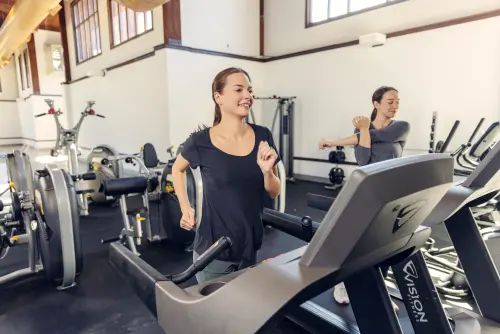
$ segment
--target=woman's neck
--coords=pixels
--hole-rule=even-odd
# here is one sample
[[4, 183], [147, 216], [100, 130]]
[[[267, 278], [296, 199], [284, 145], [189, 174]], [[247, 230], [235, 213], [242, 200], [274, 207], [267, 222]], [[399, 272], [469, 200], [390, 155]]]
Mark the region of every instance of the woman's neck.
[[383, 128], [390, 124], [391, 120], [391, 119], [386, 117], [379, 114], [373, 122], [374, 127], [378, 129]]
[[213, 128], [217, 134], [229, 139], [238, 139], [244, 136], [248, 128], [248, 124], [240, 117], [236, 116], [230, 117], [226, 115], [226, 116], [221, 119], [220, 123], [213, 127]]

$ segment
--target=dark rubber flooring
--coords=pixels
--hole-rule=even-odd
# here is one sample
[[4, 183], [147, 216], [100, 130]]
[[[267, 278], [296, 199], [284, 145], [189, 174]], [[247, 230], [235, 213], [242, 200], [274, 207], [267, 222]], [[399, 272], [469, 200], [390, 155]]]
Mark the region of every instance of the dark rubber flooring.
[[[0, 287], [0, 333], [33, 334], [59, 334], [80, 333], [85, 334], [124, 333], [159, 334], [163, 333], [155, 319], [127, 285], [108, 263], [108, 245], [101, 245], [100, 239], [117, 235], [121, 229], [121, 224], [119, 208], [111, 208], [100, 206], [91, 206], [91, 216], [81, 218], [81, 231], [84, 250], [84, 268], [77, 287], [63, 291], [56, 290], [54, 285], [47, 282], [41, 277], [25, 279], [18, 282]], [[149, 245], [142, 250], [143, 258], [163, 273], [174, 273], [184, 271], [191, 263], [191, 254], [170, 249], [167, 244]], [[287, 187], [287, 212], [299, 216], [308, 215], [315, 220], [321, 220], [325, 212], [306, 207], [305, 194], [309, 192], [334, 196], [334, 192], [324, 189], [323, 185], [298, 181], [294, 184], [289, 183]], [[271, 229], [266, 229], [264, 245], [258, 257], [262, 260], [302, 246], [303, 242], [285, 234]], [[26, 249], [20, 247], [11, 249], [6, 258], [0, 261], [0, 276], [27, 265]], [[320, 304], [353, 321], [354, 317], [350, 308], [337, 306], [333, 300], [331, 290], [315, 298]], [[409, 320], [403, 304], [399, 303], [401, 309], [400, 316], [406, 333], [414, 332], [404, 326]], [[288, 327], [284, 326], [273, 333], [299, 333]], [[496, 242], [496, 250], [491, 251], [494, 257], [500, 258], [500, 242]], [[438, 236], [447, 241], [446, 235], [437, 229]], [[194, 279], [184, 284], [189, 285], [194, 283]]]

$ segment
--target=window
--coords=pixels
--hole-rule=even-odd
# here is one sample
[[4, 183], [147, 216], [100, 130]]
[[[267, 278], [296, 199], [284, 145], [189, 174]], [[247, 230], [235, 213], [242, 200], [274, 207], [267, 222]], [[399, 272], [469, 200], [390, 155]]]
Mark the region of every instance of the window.
[[83, 62], [96, 56], [101, 54], [100, 27], [99, 29], [98, 9], [97, 0], [77, 0], [72, 5], [72, 11], [74, 32], [75, 48], [77, 63]]
[[30, 67], [29, 60], [28, 49], [25, 49], [23, 52], [24, 63], [24, 67], [26, 75], [26, 80], [27, 88], [30, 88], [31, 86], [31, 80]]
[[24, 90], [31, 87], [31, 77], [29, 59], [28, 49], [26, 47], [18, 56], [18, 60], [20, 79], [21, 86], [21, 90]]
[[25, 87], [25, 83], [23, 67], [22, 52], [18, 57], [18, 62], [20, 74], [21, 88], [21, 90], [23, 90], [27, 87]]
[[51, 48], [51, 61], [52, 71], [64, 71], [63, 62], [62, 60], [63, 56], [63, 51], [64, 53], [62, 46], [56, 46], [52, 45]]
[[111, 33], [112, 33], [111, 44], [112, 47], [117, 46], [131, 39], [153, 30], [152, 11], [142, 12], [136, 12], [130, 9], [129, 9], [113, 0], [109, 0]]
[[308, 18], [307, 25], [313, 25], [349, 16], [362, 12], [401, 2], [407, 0], [307, 0]]

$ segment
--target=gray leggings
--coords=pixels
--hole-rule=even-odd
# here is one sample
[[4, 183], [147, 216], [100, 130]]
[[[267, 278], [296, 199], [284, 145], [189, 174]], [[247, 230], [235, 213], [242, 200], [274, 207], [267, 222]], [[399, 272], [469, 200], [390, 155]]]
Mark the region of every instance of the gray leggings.
[[[256, 255], [253, 263], [249, 263], [248, 266], [242, 266], [241, 262], [236, 262], [215, 260], [210, 263], [205, 269], [197, 273], [196, 276], [198, 283], [203, 283], [226, 275], [237, 271], [256, 263]], [[193, 263], [197, 260], [199, 256], [196, 252], [193, 251]]]

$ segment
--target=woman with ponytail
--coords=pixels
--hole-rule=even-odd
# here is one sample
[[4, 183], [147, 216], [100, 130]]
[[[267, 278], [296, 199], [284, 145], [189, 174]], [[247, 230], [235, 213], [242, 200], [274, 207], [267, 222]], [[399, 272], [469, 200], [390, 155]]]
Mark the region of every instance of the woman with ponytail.
[[323, 138], [319, 144], [319, 148], [322, 149], [340, 146], [354, 146], [355, 150], [355, 155], [358, 165], [361, 166], [394, 158], [401, 157], [410, 129], [409, 122], [393, 120], [399, 108], [399, 98], [398, 91], [392, 87], [382, 86], [375, 91], [372, 96], [372, 101], [374, 108], [369, 119], [364, 116], [358, 116], [353, 118], [352, 122], [355, 128], [353, 135], [337, 140], [327, 141]]
[[203, 182], [203, 204], [202, 217], [195, 217], [195, 212], [189, 202], [186, 191], [177, 191], [182, 214], [180, 224], [183, 229], [196, 231], [193, 252], [194, 261], [222, 236], [230, 237], [232, 246], [195, 276], [199, 283], [208, 281], [255, 264], [257, 259], [257, 252], [261, 247], [263, 236], [262, 210], [264, 206], [265, 196], [275, 198], [280, 194], [280, 184], [276, 164], [280, 161], [271, 132], [268, 128], [244, 122], [253, 103], [253, 95], [250, 78], [247, 72], [238, 68], [229, 68], [218, 73], [212, 84], [212, 96], [215, 106], [213, 126], [193, 133], [186, 141], [173, 166], [173, 181], [175, 189], [186, 189], [186, 177], [185, 172], [188, 167], [200, 168]]
[[[386, 160], [401, 157], [403, 152], [410, 129], [409, 122], [393, 120], [399, 108], [399, 95], [397, 90], [392, 87], [382, 86], [375, 91], [372, 96], [373, 109], [370, 119], [364, 116], [358, 116], [353, 118], [352, 122], [355, 128], [354, 135], [337, 140], [329, 141], [322, 139], [319, 144], [320, 149], [338, 146], [354, 146], [356, 160], [359, 166], [362, 166]], [[334, 287], [334, 297], [337, 302], [341, 304], [349, 304], [349, 299], [343, 282]], [[381, 267], [382, 275], [387, 278], [388, 267]], [[395, 311], [398, 311], [398, 306], [392, 301]]]

